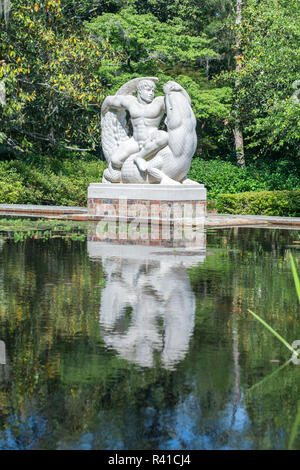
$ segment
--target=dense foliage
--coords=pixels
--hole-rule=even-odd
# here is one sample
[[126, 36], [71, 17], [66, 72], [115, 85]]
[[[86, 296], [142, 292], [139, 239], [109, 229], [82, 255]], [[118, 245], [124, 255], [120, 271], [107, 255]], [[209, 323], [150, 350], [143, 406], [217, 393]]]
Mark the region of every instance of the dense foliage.
[[218, 194], [223, 193], [236, 193], [248, 191], [260, 191], [264, 190], [268, 191], [279, 190], [292, 190], [296, 188], [300, 188], [300, 168], [299, 161], [295, 163], [288, 161], [281, 161], [274, 164], [270, 162], [261, 164], [251, 164], [244, 168], [237, 168], [232, 162], [225, 162], [219, 159], [208, 161], [196, 158], [192, 162], [191, 168], [189, 172], [189, 177], [205, 185], [208, 190], [208, 195], [209, 199], [215, 199]]
[[13, 0], [8, 26], [2, 25], [0, 47], [0, 78], [6, 87], [6, 105], [2, 107], [0, 126], [2, 140], [12, 148], [24, 152], [41, 151], [52, 154], [60, 147], [92, 149], [99, 145], [100, 138], [99, 127], [99, 106], [105, 95], [107, 74], [101, 71], [108, 64], [113, 68], [119, 59], [107, 43], [97, 44], [88, 37], [81, 26], [74, 30], [71, 23], [66, 21], [62, 11], [60, 0], [34, 2], [27, 0]]
[[294, 191], [275, 191], [247, 192], [235, 194], [220, 194], [217, 198], [216, 207], [219, 213], [224, 213], [248, 215], [286, 216], [295, 217], [300, 217], [300, 190], [296, 190]]
[[243, 126], [248, 155], [277, 158], [288, 156], [295, 159], [300, 157], [300, 111], [299, 100], [293, 95], [295, 88], [299, 87], [300, 69], [300, 3], [293, 0], [267, 0], [263, 2], [256, 0], [248, 0], [243, 11], [243, 21], [239, 31], [241, 44], [240, 53], [237, 59], [240, 65], [237, 71], [224, 74], [226, 78], [231, 77], [238, 82], [235, 92], [235, 99], [238, 104], [234, 112], [238, 114]]
[[105, 166], [104, 162], [94, 157], [79, 157], [75, 155], [68, 155], [68, 158], [64, 158], [59, 155], [55, 157], [36, 156], [27, 160], [17, 159], [5, 162], [0, 162], [0, 203], [16, 204], [21, 203], [55, 205], [86, 206], [87, 202], [87, 189], [90, 183], [101, 180]]
[[[169, 78], [178, 81], [190, 94], [197, 121], [198, 145], [190, 176], [209, 185], [212, 196], [221, 192], [232, 191], [286, 189], [299, 188], [300, 116], [299, 86], [300, 74], [300, 5], [298, 1], [278, 0], [202, 0], [141, 0], [12, 0], [10, 13], [0, 19], [0, 159], [11, 161], [1, 169], [1, 181], [7, 179], [7, 186], [2, 188], [2, 200], [14, 201], [25, 177], [14, 188], [10, 187], [13, 162], [17, 158], [17, 168], [36, 162], [29, 155], [42, 155], [48, 163], [50, 158], [66, 160], [69, 149], [90, 162], [90, 154], [101, 159], [100, 107], [105, 96], [116, 92], [123, 83], [137, 76], [154, 75], [159, 78], [157, 93], [162, 93], [162, 86]], [[246, 172], [242, 174], [237, 166], [237, 146], [235, 132], [237, 121], [243, 138]], [[223, 181], [209, 182], [211, 173], [202, 171], [213, 160], [212, 167], [220, 168], [220, 155], [225, 173]], [[75, 194], [65, 199], [83, 201], [81, 195]], [[48, 197], [54, 203], [61, 203], [61, 197]], [[241, 8], [241, 16], [238, 21], [238, 4]], [[5, 167], [8, 171], [6, 179], [3, 172]], [[73, 154], [70, 165], [77, 159]], [[2, 98], [5, 87], [6, 99]]]

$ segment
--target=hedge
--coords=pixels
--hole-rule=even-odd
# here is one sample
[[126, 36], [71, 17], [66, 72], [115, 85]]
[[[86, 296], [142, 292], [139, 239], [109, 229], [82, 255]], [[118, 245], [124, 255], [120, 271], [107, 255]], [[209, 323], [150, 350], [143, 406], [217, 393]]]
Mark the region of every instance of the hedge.
[[300, 217], [300, 190], [295, 190], [293, 191], [270, 191], [248, 192], [233, 194], [219, 194], [216, 199], [216, 208], [219, 213], [250, 215], [284, 216], [291, 217]]
[[77, 159], [68, 159], [61, 161], [53, 158], [49, 164], [45, 159], [40, 162], [27, 162], [16, 160], [0, 162], [0, 203], [15, 204], [67, 205], [72, 206], [87, 206], [87, 190], [90, 182], [101, 181], [106, 164], [99, 160]]
[[244, 168], [240, 168], [232, 163], [220, 160], [215, 160], [207, 161], [200, 158], [193, 158], [188, 177], [202, 184], [204, 184], [208, 191], [208, 198], [213, 201], [218, 194], [239, 193], [250, 191], [281, 191], [286, 190], [291, 191], [296, 189], [300, 189], [300, 164], [296, 161], [292, 162], [283, 160], [275, 164], [270, 162], [266, 163], [262, 162], [255, 164], [250, 164]]

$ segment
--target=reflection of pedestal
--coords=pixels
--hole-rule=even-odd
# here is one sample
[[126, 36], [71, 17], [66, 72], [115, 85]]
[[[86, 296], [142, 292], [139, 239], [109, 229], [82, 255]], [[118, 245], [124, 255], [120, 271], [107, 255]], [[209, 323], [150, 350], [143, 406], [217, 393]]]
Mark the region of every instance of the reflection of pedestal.
[[173, 245], [166, 248], [164, 245], [152, 246], [150, 241], [146, 244], [133, 244], [129, 241], [114, 242], [88, 241], [88, 253], [91, 260], [101, 260], [106, 279], [106, 283], [101, 296], [100, 319], [101, 331], [105, 344], [119, 353], [120, 357], [144, 367], [153, 367], [157, 353], [163, 367], [167, 369], [173, 369], [187, 354], [190, 338], [194, 330], [195, 296], [191, 288], [187, 268], [205, 261], [205, 236], [202, 236], [202, 247], [181, 246], [179, 249]]
[[112, 184], [92, 183], [88, 189], [88, 212], [91, 216], [108, 218], [115, 217], [122, 219], [138, 218], [142, 220], [165, 221], [163, 220], [175, 221], [180, 220], [195, 224], [203, 220], [206, 214], [206, 188], [202, 185], [170, 185], [148, 184]]

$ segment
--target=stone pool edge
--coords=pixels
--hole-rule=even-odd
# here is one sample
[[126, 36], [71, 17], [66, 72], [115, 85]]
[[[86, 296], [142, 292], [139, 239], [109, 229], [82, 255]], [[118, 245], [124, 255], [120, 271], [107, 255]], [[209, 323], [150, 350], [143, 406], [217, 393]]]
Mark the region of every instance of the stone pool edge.
[[[66, 206], [27, 205], [17, 204], [0, 204], [0, 216], [28, 217], [37, 218], [82, 221], [102, 220], [104, 216], [99, 216], [88, 214], [88, 209], [84, 207]], [[205, 219], [204, 225], [208, 227], [213, 227], [220, 228], [224, 227], [243, 226], [282, 228], [300, 228], [300, 217], [286, 217], [255, 215], [240, 215], [222, 214], [208, 213]]]

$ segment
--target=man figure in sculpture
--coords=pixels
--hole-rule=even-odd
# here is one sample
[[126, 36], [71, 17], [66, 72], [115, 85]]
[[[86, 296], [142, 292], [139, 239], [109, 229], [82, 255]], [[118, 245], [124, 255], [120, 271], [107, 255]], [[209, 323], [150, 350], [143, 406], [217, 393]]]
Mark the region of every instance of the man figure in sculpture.
[[133, 129], [133, 136], [121, 145], [111, 158], [112, 165], [117, 168], [121, 168], [125, 160], [131, 155], [136, 154], [134, 160], [136, 164], [141, 171], [146, 171], [147, 167], [145, 160], [153, 156], [168, 144], [168, 133], [158, 129], [159, 126], [165, 112], [165, 104], [163, 95], [155, 98], [155, 83], [150, 80], [141, 80], [138, 85], [137, 90], [137, 97], [130, 95], [122, 95], [108, 96], [104, 101], [102, 107], [102, 116], [110, 109], [125, 109], [129, 112]]

